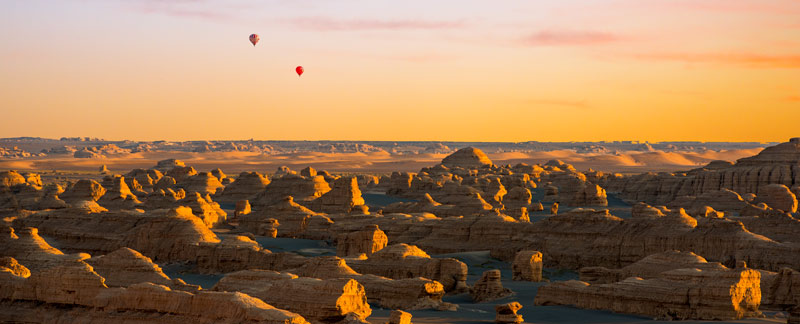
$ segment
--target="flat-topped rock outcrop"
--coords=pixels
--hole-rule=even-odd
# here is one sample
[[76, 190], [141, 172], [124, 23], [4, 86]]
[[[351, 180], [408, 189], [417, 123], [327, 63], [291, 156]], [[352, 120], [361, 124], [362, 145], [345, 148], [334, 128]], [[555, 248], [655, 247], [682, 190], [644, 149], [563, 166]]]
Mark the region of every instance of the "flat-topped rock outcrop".
[[301, 324], [308, 323], [301, 315], [273, 307], [256, 298], [241, 293], [209, 292], [201, 291], [194, 293], [183, 291], [174, 291], [165, 286], [149, 283], [135, 284], [125, 288], [109, 288], [105, 283], [105, 279], [94, 271], [92, 267], [81, 261], [36, 272], [26, 278], [7, 272], [0, 271], [0, 304], [8, 312], [0, 312], [0, 321], [8, 322], [15, 321], [37, 322], [60, 321], [99, 322], [137, 322], [145, 318], [151, 321], [209, 323], [248, 323]]
[[351, 268], [360, 273], [377, 275], [394, 279], [405, 279], [421, 277], [431, 279], [441, 283], [446, 292], [464, 292], [469, 289], [466, 283], [467, 273], [467, 266], [463, 262], [450, 258], [432, 258], [416, 246], [404, 244], [396, 244], [383, 248], [366, 259], [352, 259], [347, 261]]
[[384, 232], [376, 225], [369, 225], [364, 227], [361, 231], [353, 232], [340, 235], [337, 240], [337, 256], [344, 257], [356, 257], [363, 254], [368, 258], [385, 247], [388, 242], [388, 238]]
[[293, 274], [262, 270], [246, 270], [228, 274], [224, 277], [214, 286], [213, 291], [239, 291], [260, 299], [269, 304], [284, 309], [298, 313], [308, 319], [330, 323], [339, 322], [349, 315], [353, 314], [365, 320], [371, 313], [364, 287], [354, 279], [320, 279], [299, 277]]
[[755, 156], [738, 160], [734, 165], [726, 164], [712, 163], [705, 167], [680, 173], [643, 174], [625, 177], [609, 176], [602, 179], [600, 184], [611, 192], [617, 193], [623, 198], [636, 201], [641, 201], [651, 204], [665, 204], [682, 196], [699, 196], [706, 192], [729, 189], [740, 194], [752, 194], [760, 195], [764, 186], [773, 184], [784, 185], [790, 188], [800, 183], [800, 143], [794, 139], [790, 141], [766, 148]]
[[657, 278], [649, 279], [637, 277], [630, 277], [620, 281], [604, 284], [592, 284], [576, 280], [552, 283], [539, 288], [535, 301], [535, 305], [573, 305], [580, 308], [605, 310], [675, 320], [733, 320], [760, 315], [759, 308], [761, 301], [761, 274], [757, 271], [749, 269], [729, 269], [718, 263], [708, 263], [698, 268], [687, 268], [670, 270], [660, 273]]

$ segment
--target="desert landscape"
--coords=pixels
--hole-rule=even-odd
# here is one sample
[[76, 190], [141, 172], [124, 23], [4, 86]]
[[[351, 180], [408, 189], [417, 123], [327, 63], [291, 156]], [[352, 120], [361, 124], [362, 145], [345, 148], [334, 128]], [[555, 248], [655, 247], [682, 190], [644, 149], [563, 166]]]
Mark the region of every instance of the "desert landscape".
[[562, 324], [800, 324], [800, 49], [800, 0], [501, 0], [4, 0], [0, 10], [0, 324]]
[[[0, 206], [3, 218], [0, 322], [96, 322], [303, 323], [654, 323], [663, 321], [753, 323], [796, 323], [800, 314], [800, 227], [797, 196], [800, 191], [800, 137], [780, 144], [708, 143], [679, 147], [674, 144], [596, 143], [399, 143], [314, 142], [269, 144], [252, 142], [152, 143], [27, 139], [2, 139], [7, 151], [22, 152], [1, 160]], [[564, 160], [595, 168], [579, 169]]]

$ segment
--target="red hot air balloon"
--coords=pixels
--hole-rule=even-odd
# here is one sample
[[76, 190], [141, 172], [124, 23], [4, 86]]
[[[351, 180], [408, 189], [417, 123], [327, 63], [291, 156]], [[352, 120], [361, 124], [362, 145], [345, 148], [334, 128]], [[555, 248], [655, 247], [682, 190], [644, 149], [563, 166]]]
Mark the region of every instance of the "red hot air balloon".
[[304, 68], [301, 66], [297, 66], [296, 69], [296, 74], [297, 72], [298, 76], [302, 76], [302, 75], [304, 72]]
[[251, 34], [249, 37], [250, 42], [255, 46], [259, 41], [260, 39], [259, 35], [255, 34]]

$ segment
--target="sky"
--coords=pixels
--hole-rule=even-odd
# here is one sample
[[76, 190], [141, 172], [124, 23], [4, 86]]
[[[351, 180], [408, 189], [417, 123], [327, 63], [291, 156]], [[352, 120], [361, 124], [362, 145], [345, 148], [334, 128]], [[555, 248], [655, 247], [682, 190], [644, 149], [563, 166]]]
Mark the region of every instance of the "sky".
[[[574, 141], [632, 140], [651, 141], [743, 141], [784, 142], [800, 133], [800, 0], [497, 0], [229, 0], [0, 0], [0, 137], [35, 136], [47, 137], [86, 136], [118, 140], [287, 140]], [[254, 32], [262, 39], [254, 48], [247, 39]], [[306, 68], [302, 78], [293, 72], [299, 64]]]

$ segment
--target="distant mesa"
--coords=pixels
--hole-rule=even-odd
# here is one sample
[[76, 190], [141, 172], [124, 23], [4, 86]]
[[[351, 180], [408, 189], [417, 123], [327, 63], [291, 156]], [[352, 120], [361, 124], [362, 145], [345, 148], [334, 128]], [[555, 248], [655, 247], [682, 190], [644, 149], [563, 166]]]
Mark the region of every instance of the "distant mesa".
[[442, 165], [451, 168], [455, 167], [470, 168], [477, 168], [494, 165], [492, 162], [484, 152], [479, 149], [472, 147], [468, 147], [460, 149], [442, 160]]
[[739, 159], [736, 164], [738, 166], [753, 166], [773, 164], [800, 164], [800, 137], [790, 138], [789, 142], [783, 143], [766, 148], [756, 156]]
[[76, 158], [103, 158], [103, 156], [86, 148], [80, 150], [75, 152], [73, 156]]
[[176, 167], [185, 167], [185, 163], [183, 161], [175, 159], [165, 159], [167, 160], [162, 160], [157, 162], [157, 165], [153, 168], [163, 173], [167, 172], [171, 170]]
[[436, 154], [440, 154], [453, 152], [451, 148], [441, 143], [435, 143], [428, 146], [424, 149], [423, 153]]

